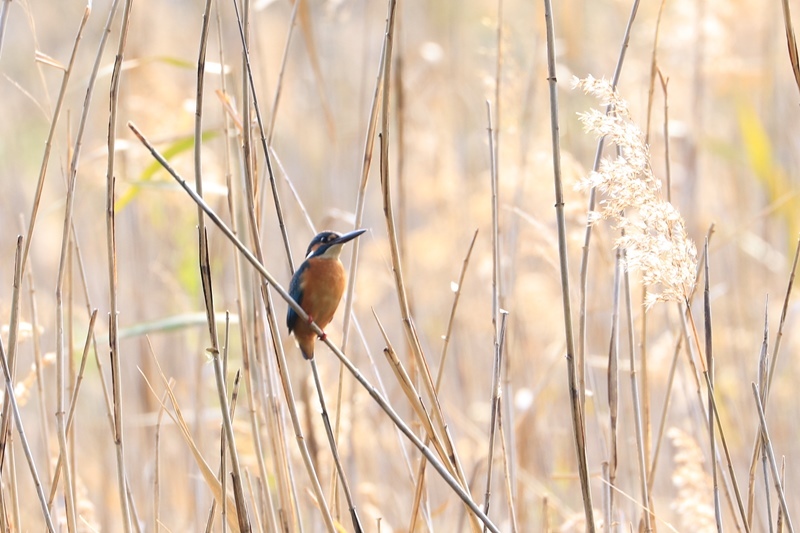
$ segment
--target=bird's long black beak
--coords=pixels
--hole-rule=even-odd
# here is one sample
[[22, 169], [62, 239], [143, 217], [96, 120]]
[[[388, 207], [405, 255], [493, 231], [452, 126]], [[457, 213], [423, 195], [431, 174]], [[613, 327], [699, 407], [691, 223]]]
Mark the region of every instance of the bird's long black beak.
[[339, 237], [335, 240], [330, 243], [331, 245], [336, 244], [343, 244], [349, 241], [354, 239], [367, 231], [366, 229], [359, 229], [344, 234]]

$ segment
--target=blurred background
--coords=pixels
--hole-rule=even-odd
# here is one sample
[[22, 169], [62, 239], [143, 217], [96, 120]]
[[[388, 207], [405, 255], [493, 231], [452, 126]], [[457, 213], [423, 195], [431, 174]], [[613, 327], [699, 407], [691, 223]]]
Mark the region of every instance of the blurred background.
[[[506, 421], [518, 531], [583, 531], [583, 512], [570, 416], [555, 218], [543, 3], [532, 2], [400, 0], [397, 7], [391, 98], [390, 171], [411, 312], [431, 369], [436, 374], [458, 275], [475, 230], [479, 233], [467, 268], [439, 397], [476, 501], [483, 501], [490, 416], [493, 349], [492, 300], [492, 202], [486, 101], [490, 101], [498, 151], [500, 258], [499, 305], [508, 312], [503, 398], [512, 419]], [[780, 1], [673, 0], [642, 3], [634, 22], [618, 87], [649, 139], [654, 173], [666, 183], [668, 146], [671, 196], [699, 250], [713, 222], [709, 253], [718, 406], [740, 485], [746, 487], [758, 420], [749, 384], [756, 379], [767, 305], [772, 353], [800, 225], [797, 146], [800, 95], [789, 62]], [[204, 1], [134, 0], [120, 88], [115, 169], [120, 341], [128, 477], [143, 531], [153, 531], [156, 428], [162, 387], [148, 343], [169, 378], [199, 449], [216, 472], [221, 420], [208, 344], [197, 256], [197, 208], [124, 125], [131, 120], [190, 182], [195, 177], [192, 156], [198, 54]], [[251, 3], [251, 59], [259, 106], [272, 135], [276, 179], [296, 266], [317, 229], [352, 229], [387, 12], [386, 2], [308, 0], [301, 6], [288, 46], [278, 108], [273, 107], [294, 4], [281, 0]], [[0, 58], [0, 322], [9, 323], [16, 236], [27, 232], [47, 136], [85, 2], [4, 1], [8, 18]], [[573, 304], [577, 310], [581, 253], [589, 198], [574, 185], [592, 169], [597, 140], [583, 132], [576, 114], [603, 104], [571, 87], [573, 76], [612, 77], [632, 4], [621, 0], [565, 0], [555, 6], [562, 159]], [[93, 1], [55, 133], [31, 249], [23, 294], [20, 321], [31, 324], [34, 298], [41, 354], [56, 351], [56, 288], [69, 162], [91, 73], [111, 2]], [[374, 531], [407, 531], [414, 491], [400, 447], [406, 447], [416, 472], [417, 455], [359, 384], [344, 376], [341, 449], [365, 524]], [[393, 279], [380, 187], [377, 141], [367, 186], [351, 335], [346, 352], [372, 383], [382, 382], [388, 399], [406, 421], [415, 418], [381, 352], [385, 345], [372, 313], [377, 314], [404, 362], [410, 360]], [[701, 531], [713, 515], [708, 439], [688, 358], [681, 351], [666, 413], [666, 427], [653, 484], [653, 503], [660, 530]], [[74, 208], [74, 223], [90, 306], [98, 309], [98, 354], [110, 383], [107, 341], [109, 298], [106, 235], [106, 181], [109, 86], [120, 30], [120, 7], [103, 56], [82, 142]], [[226, 115], [216, 91], [223, 91], [241, 113], [243, 70], [240, 37], [232, 2], [214, 2], [208, 46], [203, 113], [203, 175], [206, 198], [229, 222], [227, 174], [243, 206], [240, 137], [223, 133]], [[615, 229], [603, 221], [593, 228], [587, 296], [587, 445], [595, 509], [602, 506], [601, 468], [610, 456], [607, 362], [612, 316]], [[91, 355], [77, 405], [72, 442], [85, 530], [121, 531], [114, 449], [96, 363]], [[199, 531], [205, 526], [212, 497], [175, 425], [164, 416], [160, 433], [160, 518], [164, 531]], [[646, 372], [637, 375], [651, 419], [647, 432], [655, 444], [681, 321], [674, 304], [658, 304], [648, 312], [646, 334], [642, 336], [642, 287], [633, 274], [636, 358], [646, 349]], [[786, 458], [786, 485], [796, 487], [800, 407], [793, 389], [798, 373], [797, 298], [791, 298], [767, 416], [776, 456]], [[627, 349], [622, 351], [615, 529], [638, 528], [641, 509]], [[40, 473], [50, 472], [59, 448], [55, 435], [55, 368], [44, 366], [42, 390], [22, 405], [22, 416]], [[332, 471], [308, 368], [285, 329], [280, 330], [295, 389], [321, 449], [315, 456], [326, 491]], [[263, 213], [261, 231], [266, 267], [285, 287], [291, 279], [259, 144], [257, 166]], [[238, 314], [234, 249], [216, 228], [208, 227], [216, 309]], [[462, 504], [432, 471], [428, 473], [429, 524], [439, 531], [467, 531]], [[72, 252], [67, 287], [73, 364], [80, 358], [89, 319], [77, 254]], [[304, 529], [323, 530], [289, 424], [285, 422]], [[20, 530], [41, 530], [43, 522], [27, 468], [17, 448]], [[235, 424], [243, 465], [255, 479], [258, 472], [243, 382]], [[511, 530], [502, 464], [497, 451], [490, 516], [503, 531]], [[340, 363], [320, 345], [316, 357], [334, 411]], [[763, 477], [757, 478], [754, 531], [766, 531], [768, 518]], [[29, 335], [19, 345], [17, 381], [29, 375], [36, 347]], [[228, 373], [242, 368], [242, 338], [233, 325]], [[656, 77], [650, 114], [648, 104], [653, 54], [667, 90]], [[342, 341], [342, 311], [326, 330], [335, 343]], [[733, 507], [723, 504], [724, 522], [733, 528]], [[800, 512], [800, 499], [789, 493], [789, 511]], [[287, 305], [275, 300], [281, 327]], [[698, 476], [687, 482], [685, 465]], [[654, 49], [660, 7], [660, 39]], [[341, 257], [349, 269], [350, 248]]]

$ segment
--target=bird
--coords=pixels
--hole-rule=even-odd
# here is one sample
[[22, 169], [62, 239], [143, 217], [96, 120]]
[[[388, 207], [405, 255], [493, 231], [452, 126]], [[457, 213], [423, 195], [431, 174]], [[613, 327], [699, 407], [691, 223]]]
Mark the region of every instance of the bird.
[[[330, 323], [341, 300], [346, 284], [345, 270], [339, 258], [343, 245], [364, 233], [367, 229], [359, 229], [343, 234], [332, 231], [324, 231], [316, 235], [309, 244], [306, 254], [306, 258], [294, 274], [290, 282], [289, 294], [308, 315], [308, 322], [302, 320], [290, 305], [287, 314], [286, 323], [290, 334], [293, 334], [305, 360], [313, 359], [316, 333], [311, 327], [311, 322], [316, 323], [322, 330]], [[320, 339], [326, 339], [324, 332]]]

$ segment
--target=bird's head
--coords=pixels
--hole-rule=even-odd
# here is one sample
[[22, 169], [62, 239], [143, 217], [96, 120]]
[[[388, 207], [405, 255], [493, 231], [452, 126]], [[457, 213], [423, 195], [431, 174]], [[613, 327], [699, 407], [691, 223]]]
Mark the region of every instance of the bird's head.
[[313, 257], [337, 259], [340, 255], [342, 246], [347, 242], [357, 237], [366, 232], [366, 229], [360, 229], [343, 234], [332, 231], [324, 231], [316, 235], [312, 240], [307, 249], [306, 259]]

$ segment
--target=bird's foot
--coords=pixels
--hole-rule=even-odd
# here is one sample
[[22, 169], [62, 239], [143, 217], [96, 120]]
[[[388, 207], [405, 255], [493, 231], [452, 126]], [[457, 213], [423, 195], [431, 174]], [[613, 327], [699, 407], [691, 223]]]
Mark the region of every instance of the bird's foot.
[[327, 339], [327, 336], [324, 330], [322, 334], [318, 336], [319, 340], [324, 341]]

